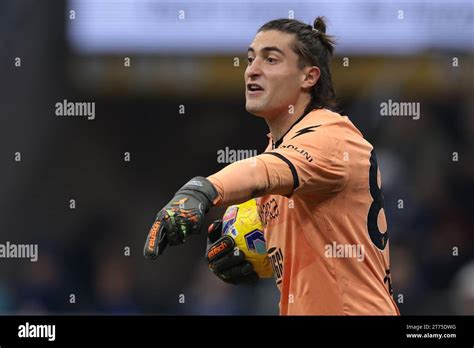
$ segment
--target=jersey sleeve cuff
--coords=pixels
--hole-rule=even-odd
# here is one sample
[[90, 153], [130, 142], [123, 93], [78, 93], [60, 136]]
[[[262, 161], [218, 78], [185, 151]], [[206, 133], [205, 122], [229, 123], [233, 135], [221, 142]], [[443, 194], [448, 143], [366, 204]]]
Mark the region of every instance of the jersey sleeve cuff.
[[291, 197], [293, 193], [299, 186], [299, 179], [298, 174], [295, 167], [291, 161], [286, 158], [286, 157], [279, 153], [273, 152], [265, 152], [261, 154], [266, 154], [275, 156], [285, 162], [288, 166], [289, 167], [293, 177], [293, 188], [292, 192], [288, 195], [285, 197]]

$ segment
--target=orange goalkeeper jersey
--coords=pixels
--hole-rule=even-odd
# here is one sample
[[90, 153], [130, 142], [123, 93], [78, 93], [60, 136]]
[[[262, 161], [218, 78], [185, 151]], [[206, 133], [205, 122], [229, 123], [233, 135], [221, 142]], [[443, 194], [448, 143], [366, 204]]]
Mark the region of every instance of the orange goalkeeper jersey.
[[392, 297], [387, 226], [383, 208], [380, 173], [373, 148], [348, 118], [325, 109], [317, 109], [301, 117], [277, 143], [271, 139], [267, 150], [258, 157], [265, 160], [270, 175], [291, 176], [295, 190], [289, 196], [269, 195], [257, 199], [261, 217], [265, 225], [265, 238], [276, 281], [281, 293], [280, 314], [288, 315], [399, 315], [399, 311]]

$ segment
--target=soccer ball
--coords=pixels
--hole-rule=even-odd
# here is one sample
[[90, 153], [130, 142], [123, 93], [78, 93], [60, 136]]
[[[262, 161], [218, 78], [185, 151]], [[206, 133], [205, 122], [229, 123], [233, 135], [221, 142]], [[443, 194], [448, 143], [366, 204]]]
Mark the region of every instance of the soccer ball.
[[245, 254], [246, 260], [250, 262], [254, 267], [255, 271], [260, 278], [269, 278], [273, 276], [273, 272], [271, 267], [266, 248], [263, 229], [263, 225], [258, 212], [257, 204], [255, 198], [241, 204], [229, 206], [226, 211], [223, 218], [223, 235], [228, 235], [233, 238], [237, 247]]

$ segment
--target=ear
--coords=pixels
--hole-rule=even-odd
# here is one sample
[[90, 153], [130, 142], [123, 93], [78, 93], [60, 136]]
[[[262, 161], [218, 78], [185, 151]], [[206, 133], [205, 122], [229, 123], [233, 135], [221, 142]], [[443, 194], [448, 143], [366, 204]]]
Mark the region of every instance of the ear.
[[303, 69], [304, 76], [303, 74], [304, 79], [303, 79], [301, 87], [304, 89], [308, 89], [312, 88], [316, 84], [319, 79], [320, 75], [320, 69], [316, 66], [310, 66], [312, 67], [307, 67]]

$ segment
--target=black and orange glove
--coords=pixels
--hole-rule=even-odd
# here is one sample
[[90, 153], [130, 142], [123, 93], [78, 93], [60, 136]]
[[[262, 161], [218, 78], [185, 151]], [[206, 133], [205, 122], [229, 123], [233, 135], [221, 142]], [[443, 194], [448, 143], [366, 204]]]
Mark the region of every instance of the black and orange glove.
[[161, 255], [168, 244], [172, 246], [184, 243], [188, 235], [198, 233], [202, 225], [205, 213], [209, 210], [218, 194], [217, 191], [210, 181], [203, 177], [195, 177], [183, 186], [166, 206], [158, 212], [156, 219], [148, 235], [144, 248], [144, 257], [153, 259]]
[[216, 220], [208, 227], [208, 241], [206, 255], [206, 260], [211, 271], [225, 282], [235, 285], [245, 283], [255, 283], [259, 278], [252, 264], [245, 259], [245, 255], [240, 249], [236, 247], [234, 239], [229, 235], [222, 235], [222, 220]]

